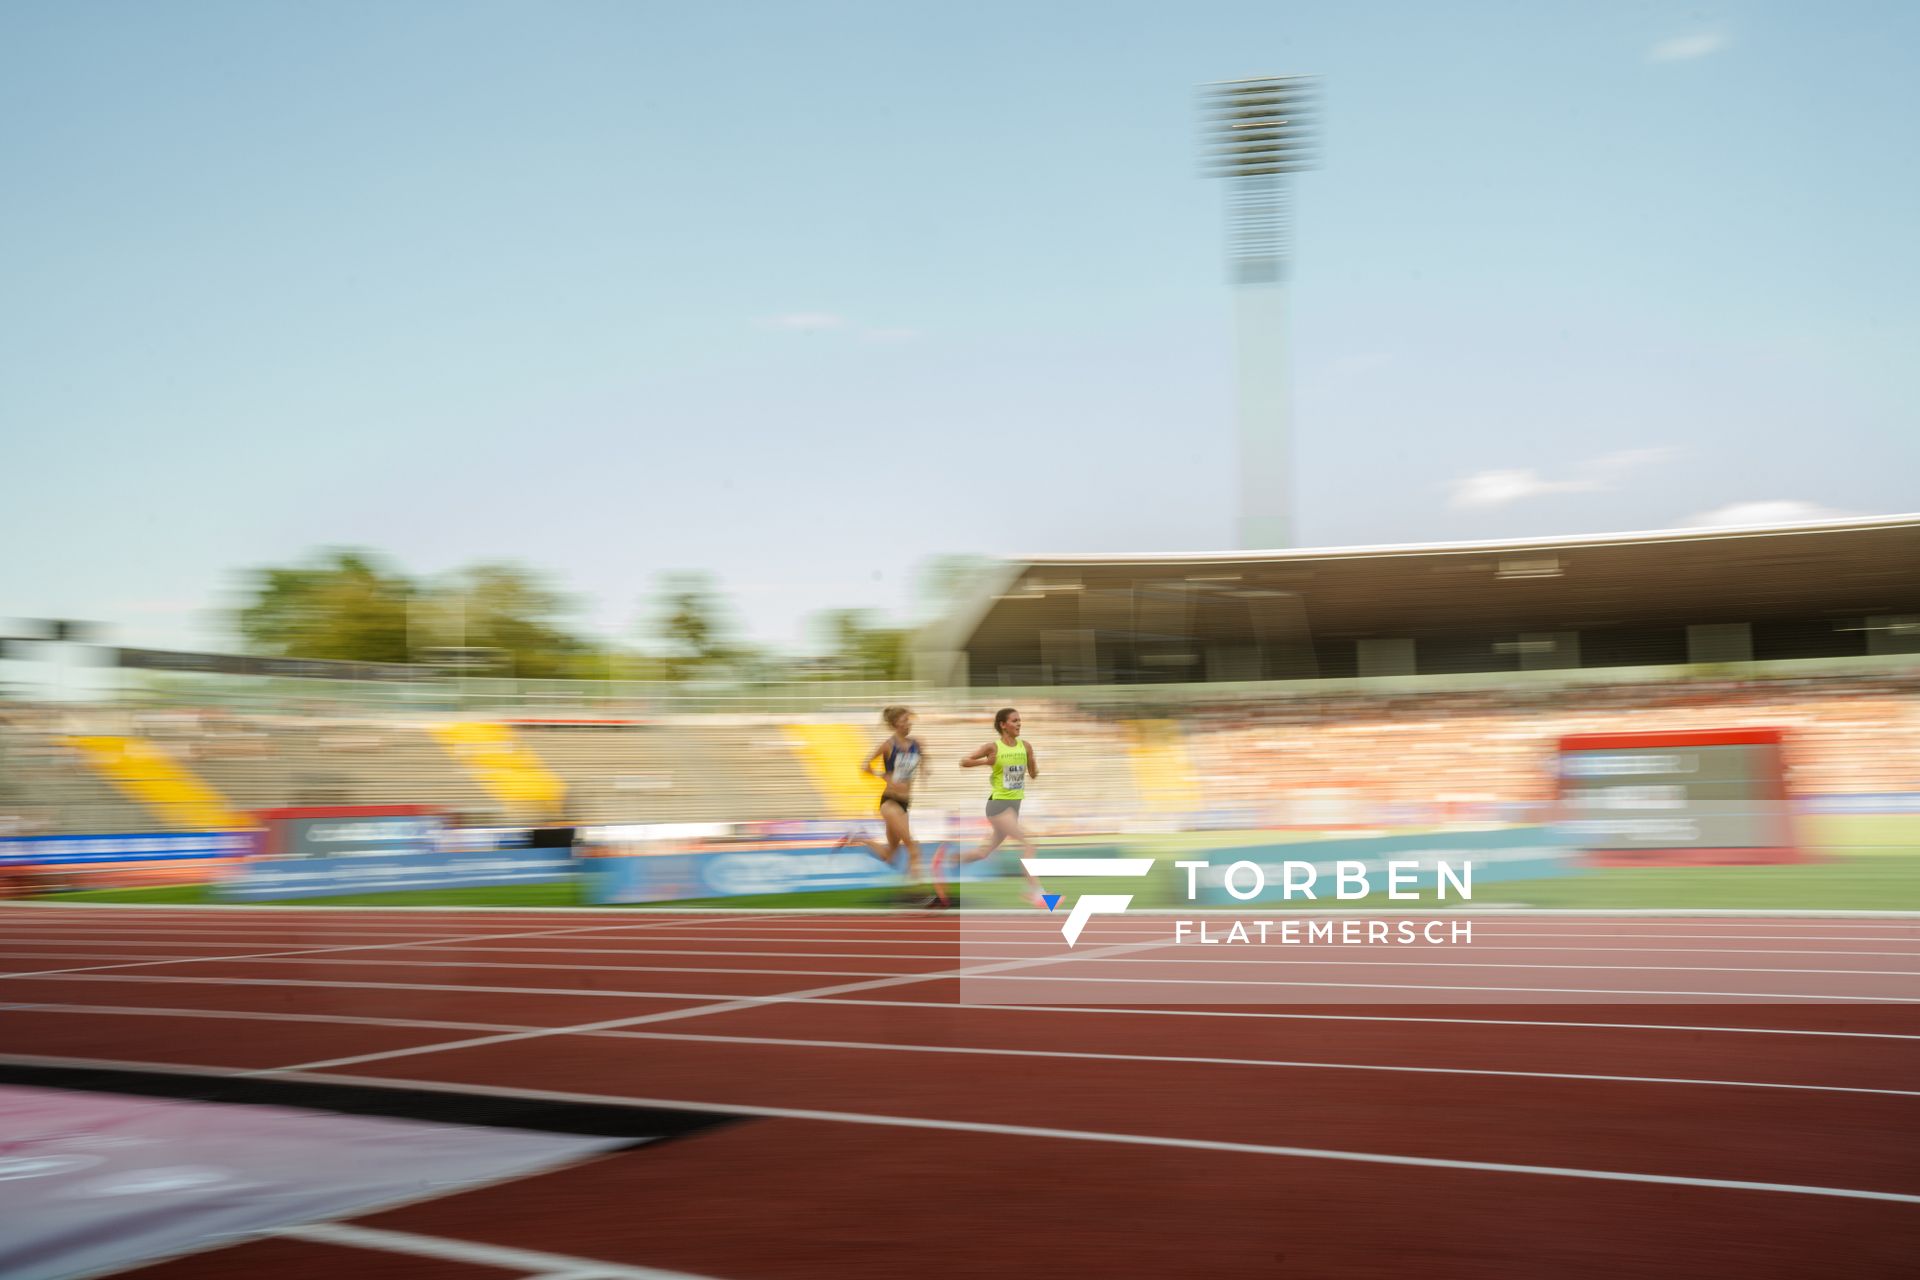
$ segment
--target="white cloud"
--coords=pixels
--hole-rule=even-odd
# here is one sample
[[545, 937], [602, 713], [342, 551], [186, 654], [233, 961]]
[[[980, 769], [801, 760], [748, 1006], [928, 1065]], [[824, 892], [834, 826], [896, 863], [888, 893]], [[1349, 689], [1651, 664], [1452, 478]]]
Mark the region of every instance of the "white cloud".
[[1853, 513], [1802, 500], [1779, 499], [1733, 503], [1694, 515], [1683, 522], [1686, 527], [1721, 527], [1771, 525], [1786, 525], [1849, 518]]
[[1530, 468], [1493, 469], [1475, 473], [1452, 481], [1450, 505], [1456, 508], [1488, 508], [1557, 493], [1588, 492], [1611, 489], [1632, 470], [1672, 460], [1679, 452], [1671, 447], [1659, 446], [1620, 451], [1585, 461], [1573, 478], [1555, 480], [1543, 477]]
[[1720, 52], [1730, 44], [1730, 37], [1724, 30], [1707, 30], [1670, 38], [1656, 43], [1647, 51], [1646, 60], [1650, 62], [1668, 62], [1694, 60]]
[[1456, 508], [1481, 508], [1503, 506], [1521, 500], [1557, 493], [1590, 490], [1600, 486], [1592, 480], [1546, 480], [1530, 469], [1497, 469], [1475, 473], [1452, 482], [1451, 505]]
[[846, 323], [845, 318], [836, 314], [821, 312], [797, 312], [771, 317], [761, 322], [765, 327], [796, 332], [815, 332], [843, 328]]

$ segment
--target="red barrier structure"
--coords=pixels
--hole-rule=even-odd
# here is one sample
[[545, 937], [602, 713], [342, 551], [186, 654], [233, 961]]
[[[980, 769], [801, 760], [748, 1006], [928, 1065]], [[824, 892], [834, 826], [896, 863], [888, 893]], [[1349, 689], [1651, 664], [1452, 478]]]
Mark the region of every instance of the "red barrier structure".
[[1778, 728], [1568, 734], [1559, 741], [1557, 815], [1563, 831], [1597, 865], [1709, 865], [1801, 862], [1808, 858], [1795, 834], [1789, 799], [1784, 732]]

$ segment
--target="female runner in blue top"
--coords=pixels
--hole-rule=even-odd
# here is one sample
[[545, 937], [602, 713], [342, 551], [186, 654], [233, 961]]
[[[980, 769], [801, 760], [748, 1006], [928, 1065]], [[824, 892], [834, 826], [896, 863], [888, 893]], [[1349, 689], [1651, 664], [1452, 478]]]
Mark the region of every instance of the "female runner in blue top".
[[860, 844], [877, 859], [891, 866], [902, 844], [908, 849], [906, 872], [909, 882], [918, 882], [921, 875], [921, 845], [911, 834], [908, 814], [914, 780], [926, 758], [922, 743], [912, 735], [913, 713], [905, 706], [888, 706], [881, 716], [893, 731], [860, 765], [861, 773], [882, 779], [883, 787], [878, 807], [885, 827], [886, 845], [849, 835], [843, 838], [839, 845]]

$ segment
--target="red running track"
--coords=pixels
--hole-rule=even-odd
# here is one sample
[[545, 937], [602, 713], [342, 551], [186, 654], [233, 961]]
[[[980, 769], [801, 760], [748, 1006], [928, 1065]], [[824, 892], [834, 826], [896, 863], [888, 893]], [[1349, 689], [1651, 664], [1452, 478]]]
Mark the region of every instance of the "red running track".
[[[967, 921], [937, 915], [22, 908], [0, 911], [0, 1056], [19, 1062], [129, 1065], [576, 1098], [738, 1114], [751, 1120], [530, 1178], [157, 1264], [140, 1277], [616, 1275], [748, 1277], [1027, 1274], [1321, 1276], [1911, 1275], [1920, 1233], [1920, 919], [1480, 916], [1471, 952], [1444, 957], [1316, 948], [1235, 957], [1232, 980], [1369, 983], [1345, 1005], [1274, 986], [1271, 1004], [1177, 1004], [1107, 1008], [1093, 976], [1194, 975], [1185, 961], [1116, 946], [1165, 936], [1166, 922], [1127, 916], [1063, 960], [1054, 921], [1024, 914]], [[1434, 1003], [1433, 975], [1448, 985], [1724, 992], [1629, 1003]], [[961, 1004], [958, 971], [986, 960], [1053, 980], [1019, 990], [1085, 992], [1047, 1009]]]

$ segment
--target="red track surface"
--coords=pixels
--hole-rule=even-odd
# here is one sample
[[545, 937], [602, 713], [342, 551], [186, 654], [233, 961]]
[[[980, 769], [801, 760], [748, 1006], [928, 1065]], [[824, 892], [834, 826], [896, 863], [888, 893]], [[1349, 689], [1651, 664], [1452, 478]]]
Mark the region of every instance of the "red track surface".
[[[1920, 1233], [1920, 920], [1902, 919], [1480, 917], [1468, 958], [1504, 967], [1448, 972], [1442, 982], [1793, 992], [1794, 999], [1620, 1004], [1317, 1004], [1042, 1010], [958, 1005], [955, 968], [979, 958], [973, 921], [964, 962], [953, 916], [21, 909], [0, 912], [0, 1057], [152, 1065], [620, 1098], [759, 1118], [516, 1182], [377, 1213], [300, 1238], [261, 1239], [140, 1269], [140, 1277], [642, 1275], [645, 1268], [718, 1277], [1031, 1274], [1286, 1275], [1912, 1275]], [[1412, 968], [1303, 962], [1333, 953], [1273, 947], [1235, 977], [1419, 983]], [[986, 922], [1009, 956], [1052, 955], [1055, 923], [1035, 914]], [[1089, 957], [1086, 942], [1054, 975], [1171, 972]], [[1099, 944], [1166, 936], [1166, 922], [1128, 916], [1098, 935]]]

